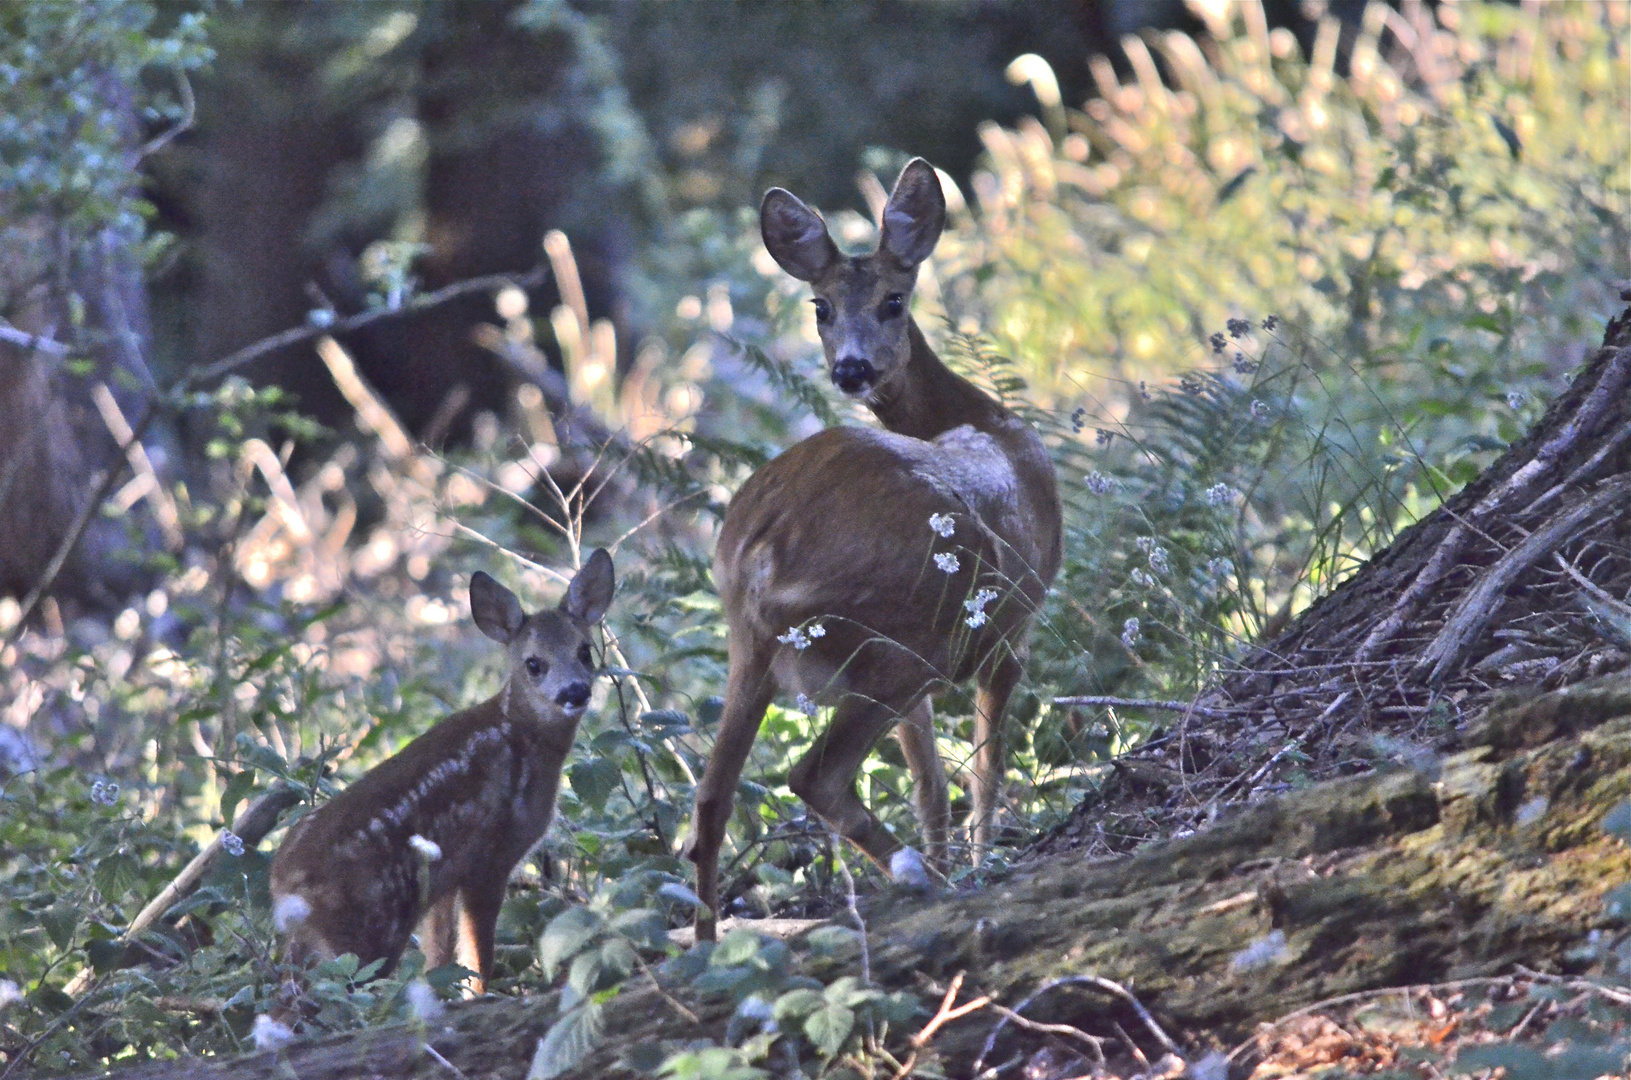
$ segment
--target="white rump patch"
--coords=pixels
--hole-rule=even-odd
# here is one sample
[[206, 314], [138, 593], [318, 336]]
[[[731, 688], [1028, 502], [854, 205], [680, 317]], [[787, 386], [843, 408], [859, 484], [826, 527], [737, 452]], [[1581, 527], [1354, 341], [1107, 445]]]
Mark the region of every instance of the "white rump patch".
[[289, 894], [276, 899], [273, 909], [274, 927], [280, 932], [286, 932], [307, 919], [311, 913], [311, 905], [305, 898], [297, 894]]
[[924, 861], [920, 853], [914, 849], [907, 847], [894, 853], [890, 861], [890, 872], [892, 880], [897, 884], [923, 888], [928, 887], [931, 883]]

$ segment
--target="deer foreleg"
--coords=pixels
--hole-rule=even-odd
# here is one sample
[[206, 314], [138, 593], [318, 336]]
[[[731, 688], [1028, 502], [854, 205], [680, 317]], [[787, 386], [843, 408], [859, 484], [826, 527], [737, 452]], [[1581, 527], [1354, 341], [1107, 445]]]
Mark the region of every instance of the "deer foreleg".
[[725, 705], [707, 767], [696, 789], [692, 826], [683, 854], [696, 865], [698, 906], [695, 921], [696, 941], [715, 940], [719, 905], [718, 888], [718, 858], [734, 803], [737, 784], [774, 691], [768, 676], [768, 664], [748, 664], [732, 656]]
[[924, 697], [897, 725], [894, 731], [913, 779], [913, 799], [928, 859], [940, 871], [947, 870], [947, 853], [951, 824], [951, 813], [946, 772], [935, 740], [932, 705], [928, 697]]
[[972, 840], [974, 860], [977, 864], [994, 840], [996, 814], [999, 806], [1006, 765], [1006, 756], [1002, 720], [1008, 700], [1023, 674], [1024, 664], [1013, 653], [1004, 651], [999, 658], [995, 658], [979, 673], [975, 700], [973, 776], [973, 815]]
[[901, 846], [861, 801], [855, 790], [855, 775], [877, 741], [897, 719], [894, 711], [882, 703], [849, 696], [835, 708], [833, 722], [789, 773], [788, 786], [823, 820], [877, 864], [886, 873], [890, 873], [890, 858]]

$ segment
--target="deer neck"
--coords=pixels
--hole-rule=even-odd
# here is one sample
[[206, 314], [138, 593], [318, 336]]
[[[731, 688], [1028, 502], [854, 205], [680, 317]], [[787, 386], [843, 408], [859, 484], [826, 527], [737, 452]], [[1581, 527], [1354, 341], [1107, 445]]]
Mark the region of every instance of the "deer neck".
[[1013, 417], [1003, 406], [977, 387], [948, 368], [933, 350], [913, 319], [908, 326], [910, 353], [904, 377], [875, 393], [868, 404], [880, 422], [892, 432], [927, 441], [959, 426], [968, 425], [991, 434], [999, 434]]

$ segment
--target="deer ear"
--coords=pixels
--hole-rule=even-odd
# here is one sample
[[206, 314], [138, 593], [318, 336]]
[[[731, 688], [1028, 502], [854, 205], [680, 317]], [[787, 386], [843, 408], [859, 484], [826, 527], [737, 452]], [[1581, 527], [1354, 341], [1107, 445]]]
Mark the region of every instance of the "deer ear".
[[604, 549], [596, 549], [571, 581], [561, 605], [566, 613], [588, 624], [598, 623], [610, 605], [614, 589], [614, 572], [611, 558]]
[[932, 254], [946, 221], [946, 202], [939, 178], [932, 165], [922, 158], [914, 158], [904, 168], [884, 209], [880, 249], [886, 251], [904, 267], [916, 267]]
[[485, 635], [502, 644], [509, 644], [524, 621], [524, 614], [517, 597], [485, 572], [477, 571], [471, 578], [469, 589], [472, 615], [477, 626]]
[[840, 254], [828, 233], [825, 222], [817, 213], [788, 191], [780, 188], [771, 188], [763, 198], [760, 214], [761, 235], [767, 249], [781, 268], [794, 278], [811, 283], [825, 271]]

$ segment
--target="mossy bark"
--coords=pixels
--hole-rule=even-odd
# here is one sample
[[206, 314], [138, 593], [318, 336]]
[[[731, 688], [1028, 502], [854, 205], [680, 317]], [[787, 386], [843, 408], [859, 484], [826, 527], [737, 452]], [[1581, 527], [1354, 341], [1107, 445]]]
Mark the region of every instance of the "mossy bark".
[[[1255, 1024], [1314, 1001], [1363, 990], [1510, 972], [1517, 963], [1545, 971], [1584, 971], [1594, 961], [1583, 945], [1593, 929], [1612, 927], [1603, 894], [1631, 878], [1631, 851], [1598, 827], [1603, 815], [1631, 795], [1631, 677], [1623, 674], [1526, 700], [1498, 700], [1462, 751], [1427, 771], [1398, 771], [1323, 783], [1251, 806], [1205, 829], [1122, 858], [1089, 862], [1072, 853], [1017, 872], [1002, 883], [927, 899], [904, 893], [875, 897], [867, 909], [875, 975], [885, 985], [907, 987], [967, 972], [965, 987], [1011, 1005], [1055, 977], [1091, 974], [1115, 980], [1133, 991], [1188, 1054], [1227, 1045], [1250, 1034]], [[346, 1035], [228, 1062], [151, 1065], [120, 1074], [129, 1077], [452, 1077], [426, 1043], [467, 1077], [523, 1077], [539, 1039], [554, 1017], [555, 996], [473, 1004], [451, 1009], [445, 1021], [426, 1030], [399, 1026]], [[604, 1044], [573, 1077], [618, 1076], [620, 1056], [643, 1044], [720, 1036], [729, 1007], [686, 999], [703, 1021], [700, 1029], [646, 984], [611, 1003]], [[944, 1027], [930, 1046], [937, 1069], [964, 1076], [996, 1021], [987, 1011]], [[1027, 1015], [1102, 1029], [1110, 998], [1053, 993]]]

